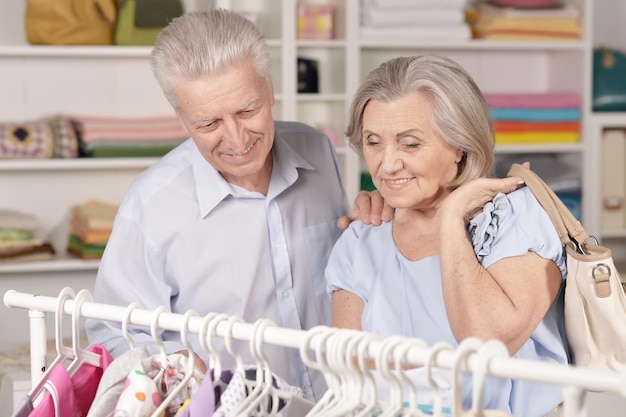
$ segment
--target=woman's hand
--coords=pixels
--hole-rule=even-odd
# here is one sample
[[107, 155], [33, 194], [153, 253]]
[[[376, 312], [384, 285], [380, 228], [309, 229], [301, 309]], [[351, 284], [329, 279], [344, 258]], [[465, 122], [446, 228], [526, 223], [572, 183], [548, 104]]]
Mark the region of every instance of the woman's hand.
[[525, 183], [518, 177], [508, 177], [506, 178], [479, 178], [471, 181], [463, 185], [447, 196], [443, 202], [441, 209], [444, 217], [451, 216], [462, 217], [466, 223], [483, 209], [485, 204], [493, 200], [498, 193], [509, 193], [520, 188]]
[[[524, 184], [523, 180], [518, 177], [508, 177], [504, 178], [478, 178], [467, 183], [452, 192], [444, 201], [441, 208], [446, 216], [452, 215], [458, 217], [462, 217], [466, 223], [480, 212], [487, 203], [493, 200], [497, 193], [509, 193], [521, 188]], [[521, 164], [526, 168], [530, 168], [530, 162], [525, 162]]]

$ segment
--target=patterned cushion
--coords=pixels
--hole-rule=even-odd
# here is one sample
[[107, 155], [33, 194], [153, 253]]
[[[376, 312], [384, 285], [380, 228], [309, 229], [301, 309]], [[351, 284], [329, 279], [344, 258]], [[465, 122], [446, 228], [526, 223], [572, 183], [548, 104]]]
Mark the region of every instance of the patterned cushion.
[[0, 123], [0, 158], [52, 158], [54, 151], [54, 138], [51, 126], [47, 121], [31, 121], [22, 123]]
[[49, 119], [50, 124], [52, 128], [54, 139], [54, 152], [53, 157], [58, 158], [72, 158], [78, 156], [78, 139], [77, 134], [72, 121], [69, 117], [56, 116]]

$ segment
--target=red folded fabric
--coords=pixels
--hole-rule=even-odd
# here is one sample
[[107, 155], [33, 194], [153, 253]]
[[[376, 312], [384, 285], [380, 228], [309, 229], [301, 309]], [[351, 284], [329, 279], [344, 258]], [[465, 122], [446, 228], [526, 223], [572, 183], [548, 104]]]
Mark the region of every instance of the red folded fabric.
[[493, 121], [493, 127], [496, 132], [576, 132], [580, 131], [580, 122], [576, 121], [552, 122], [535, 122], [513, 121]]

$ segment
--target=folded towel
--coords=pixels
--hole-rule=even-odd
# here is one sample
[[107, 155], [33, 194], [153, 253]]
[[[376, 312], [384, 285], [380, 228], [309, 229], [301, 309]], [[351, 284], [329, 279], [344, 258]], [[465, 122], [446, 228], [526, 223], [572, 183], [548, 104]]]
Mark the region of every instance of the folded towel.
[[579, 132], [495, 132], [495, 144], [513, 144], [546, 143], [574, 143], [580, 141], [580, 136]]
[[385, 40], [389, 41], [402, 40], [402, 41], [413, 40], [417, 41], [422, 40], [462, 40], [471, 39], [472, 35], [470, 26], [466, 23], [442, 25], [428, 25], [392, 27], [361, 27], [360, 32], [361, 42], [376, 41]]
[[465, 22], [465, 13], [463, 9], [459, 8], [448, 8], [441, 7], [437, 8], [416, 10], [378, 10], [374, 11], [368, 10], [362, 10], [362, 26], [381, 26], [422, 25], [453, 24], [459, 24]]
[[490, 106], [494, 108], [557, 108], [580, 108], [581, 102], [580, 95], [572, 92], [553, 92], [549, 93], [485, 93], [484, 96]]
[[579, 109], [530, 109], [508, 108], [492, 108], [490, 113], [492, 118], [495, 120], [511, 120], [544, 121], [573, 121], [580, 120], [581, 116], [581, 113]]

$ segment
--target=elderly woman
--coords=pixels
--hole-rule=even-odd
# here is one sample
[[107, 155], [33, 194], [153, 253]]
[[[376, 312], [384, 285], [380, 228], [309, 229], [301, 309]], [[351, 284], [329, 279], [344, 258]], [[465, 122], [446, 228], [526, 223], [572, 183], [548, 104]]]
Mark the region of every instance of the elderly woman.
[[[382, 336], [401, 335], [423, 339], [430, 345], [443, 340], [456, 347], [460, 341], [471, 336], [484, 340], [499, 339], [515, 357], [567, 364], [568, 356], [564, 334], [562, 292], [566, 270], [563, 248], [547, 214], [519, 178], [487, 178], [494, 161], [493, 138], [488, 106], [472, 78], [455, 61], [437, 56], [397, 57], [382, 64], [367, 76], [353, 99], [347, 131], [351, 144], [363, 157], [375, 185], [388, 204], [395, 208], [394, 220], [377, 227], [354, 221], [335, 245], [326, 270], [328, 291], [332, 298], [334, 326], [371, 331]], [[510, 380], [490, 380], [485, 387], [485, 405], [524, 417], [541, 417], [562, 402], [560, 387]], [[465, 404], [469, 407], [471, 396], [465, 392]]]

